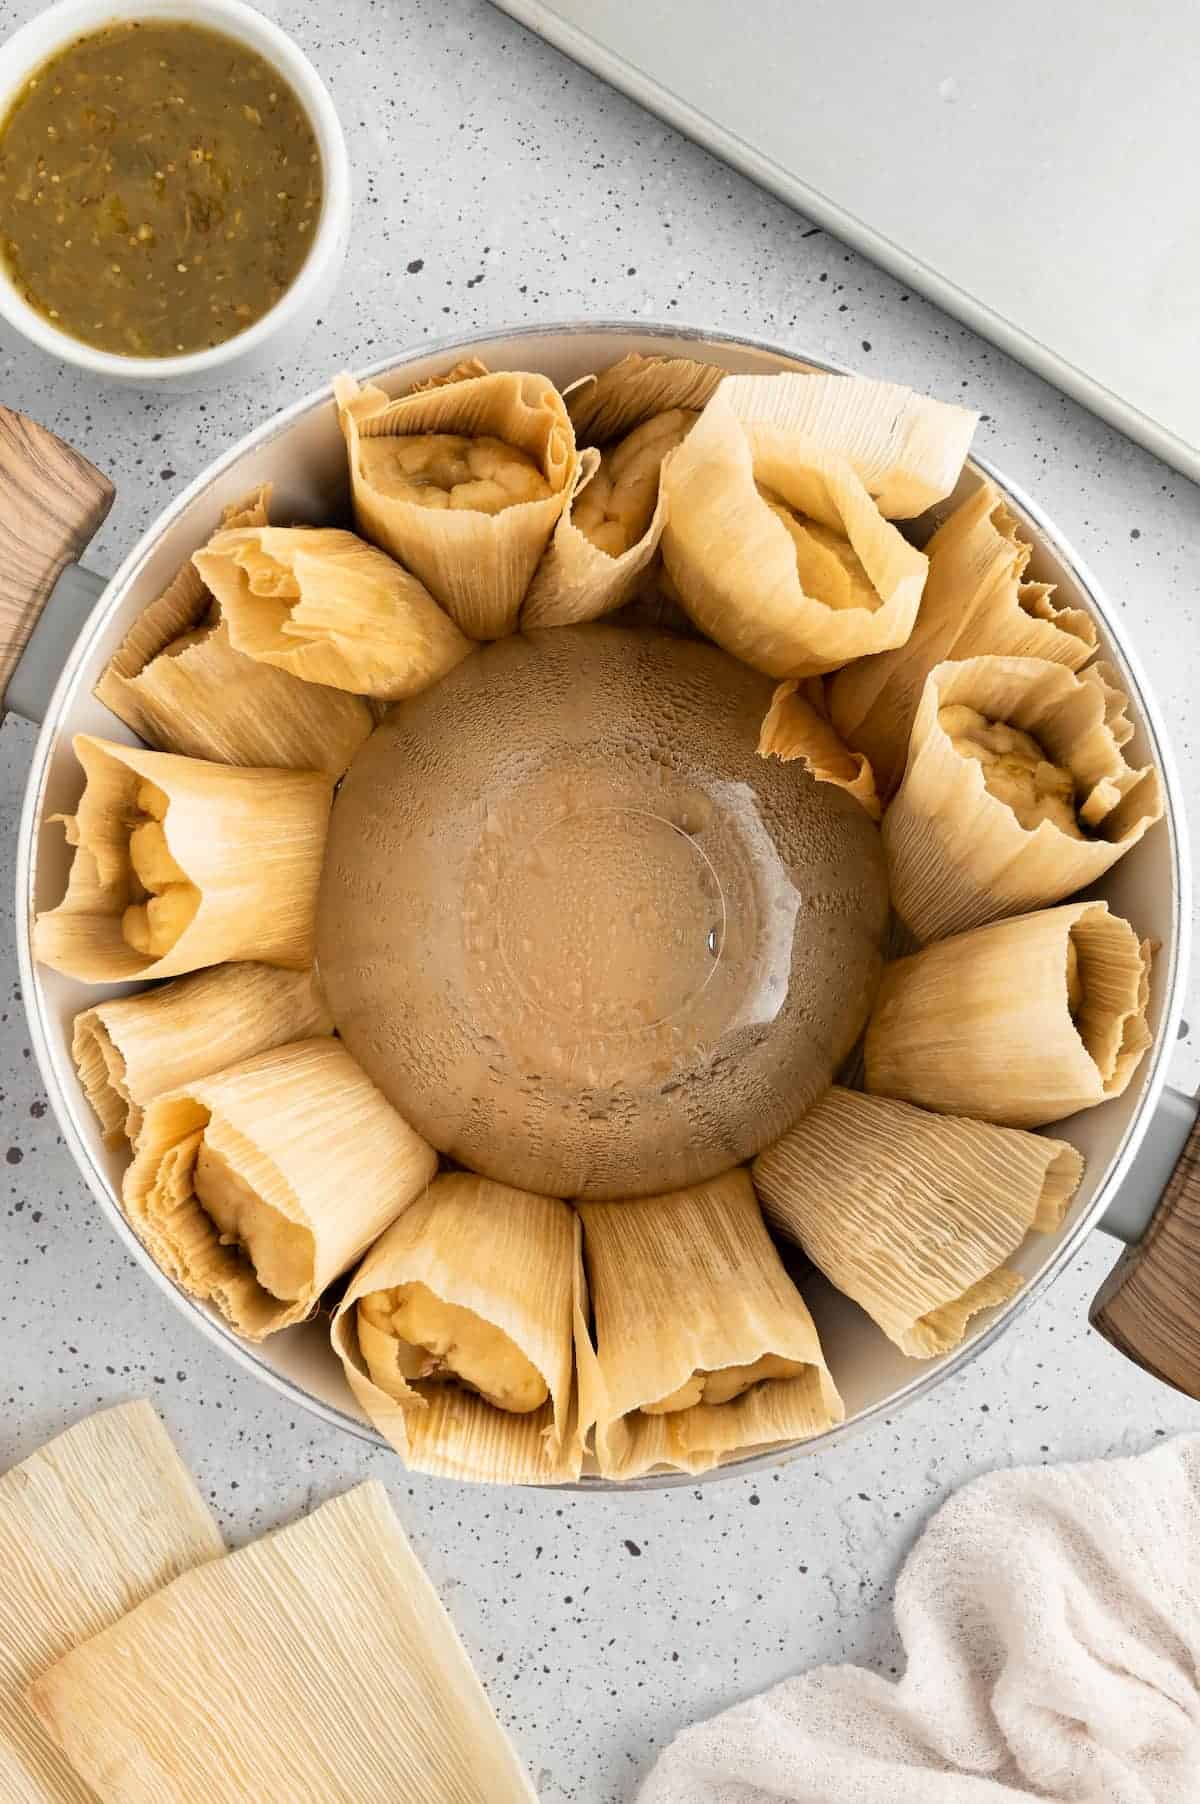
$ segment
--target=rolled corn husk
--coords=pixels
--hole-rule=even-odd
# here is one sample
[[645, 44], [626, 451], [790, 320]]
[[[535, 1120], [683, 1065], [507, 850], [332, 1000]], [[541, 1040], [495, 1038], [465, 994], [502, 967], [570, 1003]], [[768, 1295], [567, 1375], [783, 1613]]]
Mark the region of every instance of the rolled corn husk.
[[333, 1034], [333, 1023], [314, 971], [289, 971], [246, 961], [205, 970], [133, 996], [103, 1002], [75, 1017], [71, 1052], [85, 1092], [101, 1124], [106, 1143], [136, 1142], [146, 1106], [155, 1096], [291, 1041]]
[[[319, 772], [235, 768], [78, 735], [72, 743], [85, 773], [85, 788], [75, 815], [51, 817], [63, 822], [74, 853], [64, 901], [37, 917], [33, 937], [35, 958], [66, 974], [92, 983], [172, 976], [221, 962], [245, 960], [306, 970], [313, 964], [315, 907], [332, 789], [332, 778]], [[168, 800], [162, 827], [170, 855], [200, 896], [194, 914], [162, 957], [141, 953], [124, 936], [121, 920], [136, 898], [129, 856], [130, 818], [142, 782], [153, 784]]]
[[[561, 396], [546, 377], [529, 373], [499, 372], [447, 383], [391, 401], [377, 386], [361, 387], [346, 375], [334, 382], [340, 421], [347, 444], [355, 514], [361, 532], [414, 572], [468, 638], [488, 641], [513, 630], [532, 576], [575, 483], [578, 461], [573, 428]], [[429, 509], [386, 492], [373, 465], [371, 447], [390, 438], [441, 433], [494, 437], [533, 458], [550, 491], [545, 498], [515, 503], [492, 515], [469, 509]]]
[[866, 1089], [946, 1114], [959, 1114], [1015, 1127], [1034, 1127], [1057, 1121], [1124, 1093], [1152, 1039], [1146, 1018], [1152, 950], [1123, 918], [1111, 914], [1105, 902], [1086, 900], [995, 923], [940, 942], [887, 966], [864, 1044]]
[[107, 1804], [385, 1804], [538, 1804], [433, 1587], [412, 1552], [379, 1481], [370, 1481], [318, 1508], [306, 1519], [183, 1576], [49, 1669], [32, 1688], [32, 1707], [48, 1733]]
[[[644, 358], [634, 354], [567, 391], [566, 400], [582, 450], [575, 485], [526, 597], [521, 618], [522, 629], [580, 623], [614, 612], [638, 592], [656, 558], [666, 511], [659, 476], [662, 460], [688, 429], [721, 380], [722, 369], [687, 359]], [[602, 485], [621, 480], [635, 459], [645, 486], [652, 481], [658, 494], [644, 531], [620, 552], [601, 547], [577, 517]]]
[[909, 737], [926, 677], [936, 664], [986, 654], [1042, 658], [1078, 671], [1095, 652], [1098, 640], [1095, 624], [1084, 610], [1054, 604], [1052, 585], [1023, 580], [1032, 548], [1018, 537], [1018, 523], [993, 483], [985, 479], [950, 515], [924, 547], [930, 566], [914, 631], [904, 646], [860, 660], [835, 674], [829, 681], [830, 715], [844, 743], [869, 758], [882, 795], [891, 796], [903, 776]]
[[[737, 658], [777, 678], [802, 678], [836, 668], [850, 659], [904, 643], [913, 627], [925, 578], [926, 560], [881, 513], [847, 458], [814, 442], [772, 440], [761, 455], [756, 431], [739, 418], [727, 394], [731, 378], [717, 390], [695, 427], [662, 467], [660, 500], [666, 514], [661, 544], [666, 570], [688, 614], [699, 628]], [[810, 576], [810, 588], [822, 588], [829, 599], [806, 591], [797, 566], [797, 544], [781, 512], [805, 517], [824, 538], [814, 551], [829, 564], [831, 581], [850, 570], [856, 601]], [[758, 489], [761, 483], [780, 499], [774, 506]]]
[[[431, 1181], [438, 1161], [431, 1147], [394, 1111], [338, 1040], [320, 1037], [278, 1047], [154, 1098], [147, 1105], [133, 1162], [125, 1174], [121, 1196], [126, 1217], [161, 1267], [189, 1294], [212, 1301], [246, 1339], [259, 1340], [312, 1314], [323, 1290], [362, 1254]], [[219, 1216], [213, 1217], [214, 1192], [200, 1196], [209, 1160], [224, 1181]]]
[[[1094, 882], [1124, 855], [1164, 813], [1161, 785], [1154, 767], [1130, 767], [1121, 750], [1132, 732], [1126, 701], [1105, 664], [1092, 665], [1078, 674], [1041, 659], [983, 657], [937, 665], [927, 679], [913, 728], [904, 780], [884, 818], [882, 831], [894, 908], [920, 941], [930, 941], [1008, 915], [1057, 901]], [[989, 792], [979, 763], [958, 753], [939, 721], [939, 709], [958, 704], [1033, 736], [1050, 760], [1073, 778], [1081, 837], [1072, 837], [1049, 819], [1024, 828], [1008, 803]]]
[[[502, 1483], [561, 1482], [579, 1477], [583, 1449], [573, 1391], [574, 1314], [581, 1277], [578, 1222], [568, 1204], [463, 1172], [440, 1175], [372, 1248], [354, 1275], [333, 1320], [332, 1340], [354, 1394], [369, 1417], [412, 1468], [458, 1479]], [[469, 1311], [499, 1334], [494, 1341], [496, 1384], [504, 1381], [501, 1363], [514, 1347], [549, 1394], [536, 1409], [515, 1414], [460, 1382], [403, 1376], [400, 1340], [366, 1318], [360, 1300], [416, 1282], [441, 1302]]]
[[834, 1087], [752, 1165], [753, 1180], [770, 1226], [797, 1243], [834, 1286], [855, 1301], [906, 1355], [923, 1360], [948, 1352], [960, 1343], [972, 1316], [1017, 1294], [1023, 1280], [1005, 1264], [1031, 1230], [1047, 1234], [1060, 1226], [1083, 1172], [1083, 1157], [1068, 1143], [973, 1120], [930, 1114], [904, 1103]]
[[255, 527], [220, 531], [192, 560], [217, 600], [234, 649], [255, 661], [279, 667], [298, 679], [384, 701], [402, 699], [436, 683], [474, 648], [419, 581], [385, 553], [349, 532], [328, 528]]
[[[232, 646], [227, 622], [213, 615], [214, 598], [190, 559], [158, 598], [140, 614], [94, 687], [96, 697], [143, 739], [161, 750], [241, 766], [322, 770], [338, 778], [373, 728], [368, 706], [358, 697], [299, 681], [285, 670], [251, 660]], [[225, 528], [248, 528], [267, 525], [269, 484], [241, 503], [224, 511]]]
[[[585, 1425], [594, 1419], [596, 1455], [602, 1476], [625, 1479], [664, 1464], [697, 1473], [751, 1447], [810, 1438], [843, 1418], [843, 1407], [824, 1360], [813, 1321], [770, 1240], [748, 1173], [741, 1168], [687, 1190], [634, 1201], [580, 1203], [587, 1274], [595, 1317], [595, 1349], [580, 1352], [581, 1411]], [[801, 1367], [796, 1376], [766, 1379], [727, 1403], [699, 1403], [663, 1414], [646, 1411], [679, 1392], [695, 1375], [753, 1366], [767, 1355]]]
[[761, 729], [758, 747], [760, 757], [778, 756], [783, 762], [799, 759], [818, 781], [830, 782], [851, 794], [874, 820], [879, 820], [882, 813], [871, 765], [866, 757], [845, 747], [827, 716], [821, 679], [810, 679], [803, 685], [793, 679], [777, 686]]
[[74, 1648], [117, 1622], [147, 1597], [186, 1570], [220, 1558], [225, 1551], [215, 1523], [152, 1408], [144, 1401], [119, 1405], [79, 1421], [0, 1477], [0, 1792], [8, 1804], [96, 1804], [96, 1795], [39, 1721], [26, 1697], [28, 1688]]

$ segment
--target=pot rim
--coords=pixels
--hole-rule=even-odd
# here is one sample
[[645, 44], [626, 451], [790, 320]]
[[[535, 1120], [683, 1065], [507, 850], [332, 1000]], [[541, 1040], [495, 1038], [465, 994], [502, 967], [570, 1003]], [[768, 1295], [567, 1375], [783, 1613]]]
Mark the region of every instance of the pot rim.
[[[972, 455], [967, 462], [990, 478], [1034, 525], [1095, 606], [1137, 702], [1163, 782], [1173, 871], [1172, 930], [1162, 1019], [1144, 1076], [1140, 1098], [1092, 1201], [1041, 1268], [994, 1320], [932, 1369], [920, 1370], [904, 1386], [808, 1442], [783, 1444], [698, 1474], [662, 1473], [617, 1482], [586, 1474], [577, 1482], [538, 1488], [618, 1496], [639, 1490], [697, 1485], [774, 1469], [877, 1425], [956, 1374], [995, 1342], [1056, 1279], [1100, 1220], [1127, 1174], [1165, 1083], [1181, 1010], [1192, 923], [1182, 900], [1191, 894], [1190, 858], [1182, 800], [1182, 786], [1160, 709], [1108, 596], [1084, 561], [1034, 501], [983, 457]], [[241, 459], [287, 433], [301, 417], [333, 401], [332, 383], [326, 383], [268, 418], [206, 467], [153, 521], [112, 576], [81, 627], [50, 700], [35, 746], [19, 827], [16, 872], [16, 932], [19, 974], [34, 1053], [63, 1137], [89, 1188], [129, 1250], [180, 1312], [240, 1367], [310, 1414], [378, 1447], [390, 1445], [368, 1422], [310, 1394], [265, 1361], [256, 1348], [172, 1283], [134, 1234], [77, 1129], [55, 1071], [31, 947], [37, 836], [51, 753], [91, 643], [172, 522]], [[656, 338], [683, 344], [742, 347], [840, 374], [852, 373], [845, 366], [748, 335], [655, 321], [584, 319], [485, 328], [424, 343], [408, 352], [376, 360], [356, 374], [363, 382], [387, 376], [418, 360], [509, 340], [593, 335]]]

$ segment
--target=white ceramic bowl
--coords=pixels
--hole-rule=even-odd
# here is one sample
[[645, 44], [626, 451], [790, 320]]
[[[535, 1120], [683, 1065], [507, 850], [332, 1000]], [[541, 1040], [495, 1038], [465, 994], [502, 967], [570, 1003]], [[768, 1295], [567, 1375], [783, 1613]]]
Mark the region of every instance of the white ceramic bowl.
[[330, 95], [312, 64], [282, 30], [243, 0], [59, 0], [19, 29], [0, 50], [0, 120], [5, 116], [23, 83], [40, 65], [80, 37], [117, 21], [133, 19], [175, 20], [209, 27], [254, 49], [288, 80], [308, 115], [320, 149], [324, 175], [322, 209], [311, 249], [294, 282], [272, 308], [243, 332], [207, 350], [164, 358], [130, 357], [98, 349], [56, 328], [22, 298], [0, 263], [0, 314], [10, 327], [60, 361], [112, 382], [179, 390], [200, 388], [246, 378], [286, 358], [306, 337], [338, 281], [346, 255], [352, 206], [349, 163], [343, 132]]

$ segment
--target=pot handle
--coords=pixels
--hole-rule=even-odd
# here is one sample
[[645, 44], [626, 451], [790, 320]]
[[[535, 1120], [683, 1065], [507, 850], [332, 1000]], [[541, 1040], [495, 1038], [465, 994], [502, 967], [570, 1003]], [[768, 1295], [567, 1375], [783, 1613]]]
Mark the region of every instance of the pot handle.
[[[1200, 1121], [1195, 1100], [1169, 1091], [1147, 1131], [1148, 1148], [1130, 1174], [1133, 1180], [1154, 1167], [1155, 1143], [1171, 1145], [1174, 1162], [1165, 1181], [1149, 1192], [1159, 1198], [1144, 1233], [1126, 1249], [1094, 1298], [1088, 1315], [1092, 1325], [1121, 1352], [1156, 1377], [1193, 1398], [1200, 1399]], [[1121, 1201], [1104, 1224], [1122, 1233]]]
[[41, 613], [67, 565], [74, 565], [110, 509], [115, 493], [109, 481], [76, 451], [22, 414], [0, 406], [0, 719], [3, 715], [9, 683]]

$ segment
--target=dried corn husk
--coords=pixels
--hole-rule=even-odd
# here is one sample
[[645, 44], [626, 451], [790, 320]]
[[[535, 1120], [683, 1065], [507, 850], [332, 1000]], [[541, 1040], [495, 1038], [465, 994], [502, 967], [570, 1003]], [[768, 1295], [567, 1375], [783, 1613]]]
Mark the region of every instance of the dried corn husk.
[[861, 753], [851, 752], [840, 739], [826, 713], [821, 679], [810, 679], [803, 686], [794, 679], [778, 685], [762, 725], [758, 746], [759, 756], [775, 756], [787, 762], [798, 758], [815, 778], [848, 790], [874, 820], [880, 820], [881, 811], [871, 764]]
[[157, 1095], [291, 1041], [332, 1034], [334, 1026], [314, 971], [287, 971], [249, 962], [215, 967], [129, 997], [105, 1001], [75, 1017], [71, 1052], [86, 1094], [99, 1119], [108, 1145], [137, 1140], [147, 1103]]
[[437, 682], [474, 648], [418, 581], [388, 556], [352, 533], [336, 529], [260, 527], [221, 531], [192, 560], [219, 603], [233, 648], [251, 659], [281, 668], [303, 681], [388, 701], [411, 695]]
[[[776, 678], [801, 678], [835, 668], [856, 657], [904, 643], [913, 626], [925, 577], [926, 559], [884, 518], [847, 459], [816, 444], [789, 439], [783, 451], [774, 445], [761, 462], [757, 439], [727, 401], [728, 379], [709, 403], [697, 425], [664, 465], [660, 484], [666, 517], [661, 544], [666, 569], [692, 621], [733, 655]], [[758, 489], [760, 482], [779, 496], [788, 508], [831, 530], [860, 573], [861, 592], [871, 600], [860, 605], [835, 606], [804, 590], [798, 571], [796, 546], [785, 522]]]
[[536, 1804], [536, 1798], [435, 1593], [404, 1536], [381, 1484], [373, 1480], [319, 1508], [305, 1520], [184, 1576], [54, 1666], [33, 1688], [32, 1703], [45, 1727], [109, 1804], [362, 1804]]
[[[224, 961], [247, 960], [305, 970], [313, 964], [314, 915], [332, 788], [329, 775], [311, 772], [235, 768], [79, 735], [72, 741], [86, 780], [76, 815], [59, 817], [75, 850], [64, 901], [38, 916], [32, 942], [38, 960], [83, 981], [103, 982], [172, 976]], [[158, 959], [137, 952], [122, 935], [122, 915], [135, 898], [128, 852], [130, 817], [141, 781], [155, 785], [168, 799], [168, 812], [162, 824], [171, 855], [200, 893], [198, 909], [169, 950]]]
[[[158, 598], [142, 612], [101, 675], [94, 692], [98, 699], [143, 739], [163, 750], [234, 765], [323, 770], [338, 778], [373, 727], [365, 702], [335, 690], [301, 683], [285, 671], [252, 661], [232, 646], [227, 622], [212, 617], [213, 597], [190, 559]], [[266, 526], [269, 484], [222, 515], [225, 528]], [[192, 643], [171, 649], [184, 636], [198, 635]]]
[[[619, 554], [602, 548], [575, 521], [576, 502], [619, 467], [623, 455], [657, 460], [652, 473], [657, 477], [664, 456], [687, 430], [722, 378], [722, 369], [687, 359], [646, 358], [632, 355], [568, 391], [566, 398], [583, 450], [576, 482], [546, 553], [535, 574], [522, 611], [522, 629], [578, 623], [598, 618], [620, 608], [637, 592], [656, 557], [666, 512], [661, 484], [646, 530]], [[641, 449], [635, 436], [661, 424], [671, 426], [671, 436]]]
[[[595, 1356], [580, 1355], [580, 1388], [584, 1427], [594, 1418], [596, 1454], [602, 1476], [627, 1479], [662, 1464], [697, 1473], [753, 1446], [811, 1438], [843, 1418], [843, 1407], [824, 1360], [812, 1320], [769, 1238], [747, 1171], [740, 1168], [692, 1189], [635, 1201], [579, 1204], [596, 1330]], [[677, 1392], [696, 1373], [755, 1364], [766, 1354], [798, 1363], [804, 1370], [796, 1377], [767, 1380], [725, 1404], [700, 1404], [668, 1414], [647, 1414], [644, 1409]]]
[[428, 378], [423, 382], [412, 385], [409, 393], [423, 393], [442, 387], [490, 374], [488, 367], [480, 358], [472, 356], [456, 363], [440, 375]]
[[[1023, 1128], [1052, 1123], [1124, 1092], [1152, 1039], [1146, 1020], [1151, 951], [1123, 918], [1111, 914], [1105, 902], [1077, 902], [989, 925], [936, 944], [887, 966], [865, 1042], [866, 1089], [939, 1111]], [[1069, 963], [1076, 963], [1082, 998], [1072, 1014], [1068, 986]]]
[[[338, 377], [335, 386], [340, 422], [347, 443], [356, 519], [362, 533], [412, 570], [469, 639], [493, 639], [513, 630], [531, 578], [575, 483], [578, 464], [574, 433], [561, 396], [546, 377], [529, 373], [499, 372], [444, 384], [392, 401], [374, 385], [361, 388], [348, 376]], [[514, 504], [493, 516], [472, 510], [432, 510], [388, 494], [374, 482], [363, 448], [381, 439], [436, 432], [495, 437], [532, 457], [552, 492], [547, 498]]]
[[[583, 1448], [573, 1396], [573, 1311], [581, 1278], [578, 1223], [569, 1205], [463, 1172], [440, 1175], [376, 1243], [354, 1275], [334, 1318], [333, 1343], [357, 1400], [411, 1468], [460, 1479], [505, 1483], [559, 1482], [579, 1477]], [[365, 1319], [359, 1299], [415, 1281], [440, 1300], [469, 1310], [505, 1335], [541, 1376], [550, 1397], [531, 1413], [510, 1413], [458, 1383], [404, 1378], [397, 1339]]]
[[937, 1116], [899, 1102], [835, 1087], [753, 1163], [752, 1178], [772, 1228], [798, 1242], [831, 1283], [861, 1306], [891, 1340], [912, 1358], [933, 1358], [959, 1345], [971, 1316], [1016, 1294], [1023, 1281], [1005, 1263], [1031, 1230], [1048, 1233], [1059, 1227], [1083, 1173], [1083, 1157], [1065, 1142], [958, 1117]]
[[938, 529], [924, 547], [930, 567], [915, 628], [905, 646], [855, 662], [829, 680], [830, 715], [843, 741], [869, 759], [882, 794], [890, 797], [902, 778], [911, 729], [926, 677], [937, 663], [987, 654], [1042, 658], [1077, 671], [1096, 652], [1096, 625], [1083, 610], [1055, 605], [1052, 585], [1023, 580], [1032, 548], [1018, 537], [1018, 524], [994, 484], [985, 479]]
[[225, 1551], [214, 1521], [149, 1404], [135, 1401], [80, 1420], [0, 1478], [0, 1793], [8, 1804], [95, 1804], [95, 1795], [46, 1732], [25, 1697], [29, 1687], [76, 1646], [114, 1624], [148, 1596], [188, 1569], [219, 1558]]
[[[975, 412], [918, 395], [901, 385], [828, 373], [784, 373], [730, 376], [721, 391], [733, 413], [753, 434], [757, 455], [791, 464], [795, 444], [813, 445], [846, 458], [887, 519], [910, 519], [954, 491], [979, 417]], [[778, 487], [768, 474], [762, 480]]]
[[[242, 1335], [256, 1341], [311, 1314], [324, 1288], [350, 1265], [423, 1190], [436, 1171], [436, 1156], [425, 1141], [399, 1117], [338, 1041], [322, 1037], [282, 1046], [156, 1097], [147, 1106], [134, 1160], [125, 1175], [122, 1201], [129, 1221], [158, 1262], [189, 1294], [214, 1301]], [[212, 1156], [223, 1161], [253, 1196], [253, 1229], [249, 1209], [238, 1217], [249, 1252], [226, 1242], [197, 1192], [197, 1161]]]
[[[1163, 815], [1161, 783], [1154, 767], [1131, 768], [1121, 751], [1133, 730], [1126, 713], [1127, 701], [1104, 664], [1096, 664], [1077, 674], [1041, 659], [982, 657], [936, 666], [927, 679], [914, 725], [904, 780], [883, 821], [893, 907], [921, 942], [931, 940], [1010, 914], [1056, 901], [1096, 881]], [[1007, 803], [988, 792], [980, 765], [958, 753], [938, 720], [939, 708], [958, 703], [1033, 736], [1053, 762], [1069, 771], [1075, 783], [1077, 816], [1088, 837], [1072, 838], [1050, 820], [1025, 829]]]

